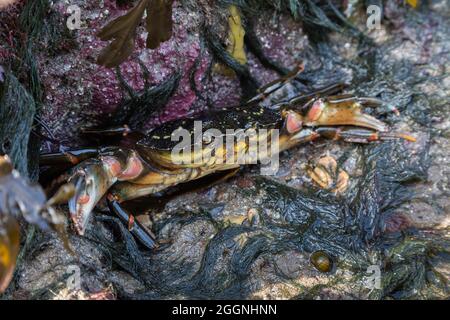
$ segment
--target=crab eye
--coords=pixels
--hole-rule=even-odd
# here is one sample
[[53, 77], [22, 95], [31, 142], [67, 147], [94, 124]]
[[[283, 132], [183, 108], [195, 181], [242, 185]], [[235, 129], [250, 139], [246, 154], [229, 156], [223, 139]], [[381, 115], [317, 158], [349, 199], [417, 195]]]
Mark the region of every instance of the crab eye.
[[313, 104], [307, 115], [308, 120], [313, 121], [315, 121], [319, 119], [326, 105], [322, 99], [317, 99]]

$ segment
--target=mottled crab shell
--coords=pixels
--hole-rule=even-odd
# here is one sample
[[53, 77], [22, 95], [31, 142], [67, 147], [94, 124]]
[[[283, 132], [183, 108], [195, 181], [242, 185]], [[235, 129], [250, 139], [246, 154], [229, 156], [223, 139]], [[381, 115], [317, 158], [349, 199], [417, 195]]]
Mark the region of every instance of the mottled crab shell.
[[234, 135], [239, 130], [246, 130], [252, 128], [257, 130], [262, 129], [272, 129], [281, 127], [283, 120], [279, 111], [274, 110], [260, 106], [255, 104], [232, 108], [225, 109], [192, 119], [181, 119], [167, 123], [152, 131], [144, 138], [139, 141], [136, 146], [140, 154], [146, 158], [150, 158], [155, 160], [155, 158], [168, 157], [173, 148], [180, 143], [181, 138], [173, 139], [172, 134], [184, 129], [189, 132], [191, 145], [192, 147], [200, 142], [204, 146], [210, 144], [211, 141], [200, 140], [195, 141], [194, 130], [196, 121], [201, 121], [202, 133], [209, 129], [215, 129], [220, 131], [221, 135], [215, 137], [223, 137], [227, 134], [227, 130], [234, 130]]

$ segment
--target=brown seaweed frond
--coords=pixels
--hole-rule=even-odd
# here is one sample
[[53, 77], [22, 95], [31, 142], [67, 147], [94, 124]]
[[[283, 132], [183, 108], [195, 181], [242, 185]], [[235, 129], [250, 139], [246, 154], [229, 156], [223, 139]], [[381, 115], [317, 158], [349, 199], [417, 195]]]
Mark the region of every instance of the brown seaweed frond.
[[109, 46], [103, 49], [96, 62], [107, 67], [114, 67], [119, 65], [131, 55], [134, 49], [137, 28], [140, 24], [145, 11], [147, 12], [146, 24], [146, 28], [148, 32], [147, 43], [147, 48], [154, 49], [158, 47], [161, 43], [170, 39], [172, 34], [172, 6], [173, 0], [140, 0], [137, 5], [126, 14], [112, 21], [97, 34], [101, 40], [106, 41], [114, 39]]
[[172, 6], [173, 0], [154, 0], [148, 5], [147, 9], [146, 28], [148, 32], [147, 43], [146, 41], [147, 48], [156, 49], [161, 43], [166, 41], [170, 39], [172, 35]]
[[[230, 5], [229, 9], [228, 25], [229, 23], [229, 31], [227, 41], [227, 50], [233, 57], [237, 61], [244, 66], [247, 62], [247, 59], [244, 47], [245, 30], [242, 24], [241, 15], [238, 8], [234, 5]], [[224, 75], [231, 77], [235, 75], [233, 70], [224, 66], [224, 65], [217, 64], [215, 67], [215, 71]]]

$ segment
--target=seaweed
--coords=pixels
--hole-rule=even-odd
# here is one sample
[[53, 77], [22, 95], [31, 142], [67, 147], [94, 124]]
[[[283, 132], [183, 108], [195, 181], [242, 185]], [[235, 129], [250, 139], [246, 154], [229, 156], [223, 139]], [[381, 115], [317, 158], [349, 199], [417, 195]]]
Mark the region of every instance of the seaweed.
[[338, 20], [342, 22], [343, 17], [337, 17], [334, 9], [330, 7], [331, 2], [317, 1], [309, 0], [305, 1], [293, 0], [270, 0], [266, 1], [250, 0], [222, 0], [218, 2], [223, 6], [234, 4], [239, 7], [249, 16], [256, 15], [260, 11], [271, 9], [279, 13], [289, 13], [295, 19], [303, 23], [303, 28], [308, 34], [310, 36], [316, 37], [327, 33], [327, 31], [336, 31], [341, 32], [345, 30], [337, 23]]
[[[298, 190], [267, 178], [255, 177], [256, 189], [242, 190], [242, 195], [250, 201], [259, 196], [260, 223], [253, 225], [215, 225], [218, 230], [208, 243], [202, 257], [200, 265], [196, 270], [188, 261], [179, 261], [183, 267], [179, 270], [176, 264], [168, 268], [179, 271], [159, 273], [160, 279], [149, 278], [145, 271], [151, 274], [161, 267], [151, 263], [139, 271], [139, 264], [132, 263], [133, 259], [127, 258], [127, 263], [120, 263], [121, 267], [135, 275], [144, 275], [147, 291], [131, 294], [121, 293], [121, 297], [145, 299], [180, 297], [198, 299], [212, 298], [221, 299], [245, 299], [261, 285], [253, 280], [250, 284], [254, 262], [259, 259], [269, 260], [274, 255], [292, 250], [308, 254], [320, 250], [325, 251], [336, 263], [338, 271], [347, 270], [352, 273], [352, 285], [359, 286], [362, 292], [366, 291], [371, 299], [394, 298], [412, 298], [419, 294], [425, 297], [441, 297], [448, 289], [445, 279], [433, 268], [432, 257], [447, 250], [445, 242], [440, 246], [430, 239], [424, 240], [417, 236], [414, 229], [408, 229], [402, 234], [387, 234], [383, 232], [385, 218], [398, 206], [411, 200], [415, 195], [410, 190], [410, 184], [425, 179], [428, 166], [427, 150], [413, 158], [408, 157], [399, 143], [386, 143], [359, 149], [364, 172], [352, 191], [340, 198], [326, 191]], [[194, 212], [180, 214], [160, 222], [155, 228], [161, 231], [166, 225], [188, 226], [200, 221], [213, 223], [212, 218]], [[368, 291], [363, 282], [367, 267], [379, 262], [383, 276], [381, 290]], [[327, 288], [339, 287], [347, 282], [337, 271], [333, 271]], [[298, 298], [313, 297], [324, 285], [303, 288]], [[128, 248], [126, 244], [121, 250], [113, 255], [118, 257], [135, 252], [137, 247]], [[295, 280], [280, 274], [284, 281], [293, 284]]]
[[206, 26], [202, 28], [203, 30], [203, 36], [210, 50], [216, 59], [221, 63], [229, 68], [235, 72], [240, 82], [241, 87], [243, 92], [242, 100], [244, 101], [256, 95], [259, 85], [257, 81], [250, 73], [248, 66], [242, 64], [238, 61], [224, 48], [216, 34], [214, 34], [212, 30]]
[[406, 0], [407, 3], [414, 8], [416, 8], [418, 6], [419, 2], [418, 0]]
[[[110, 244], [104, 245], [100, 248], [107, 253], [118, 266], [126, 270], [137, 279], [146, 283], [147, 275], [141, 272], [149, 267], [142, 253], [139, 249], [137, 244], [132, 236], [123, 225], [118, 218], [114, 217], [102, 216], [104, 217], [98, 217], [98, 220], [110, 224], [119, 232], [121, 241], [114, 242], [114, 245]], [[98, 232], [91, 232], [88, 236], [93, 242], [105, 244], [105, 240], [104, 235]]]
[[[0, 81], [0, 152], [8, 154], [12, 160], [16, 169], [20, 172], [22, 176], [27, 177], [32, 181], [37, 181], [39, 173], [39, 157], [40, 143], [39, 132], [40, 126], [35, 120], [43, 101], [43, 88], [41, 83], [35, 54], [36, 50], [42, 47], [42, 41], [45, 36], [56, 32], [46, 20], [50, 7], [49, 0], [37, 0], [17, 4], [17, 12], [8, 16], [8, 11], [0, 12], [2, 22], [8, 27], [4, 30], [12, 30], [11, 38], [4, 42], [11, 46], [10, 53], [2, 63], [6, 70], [4, 82]], [[24, 245], [19, 253], [17, 267], [18, 271], [28, 250], [35, 243], [36, 227], [29, 226]], [[18, 278], [16, 272], [9, 290], [4, 294], [5, 298], [10, 295]], [[6, 35], [1, 32], [0, 36], [2, 40]]]
[[[364, 149], [363, 154], [365, 166], [363, 177], [352, 192], [340, 200], [325, 193], [314, 194], [290, 188], [266, 179], [259, 179], [258, 188], [264, 189], [263, 212], [271, 212], [270, 216], [265, 213], [263, 221], [271, 229], [283, 227], [292, 230], [296, 229], [296, 221], [308, 221], [298, 230], [302, 238], [301, 243], [302, 249], [311, 252], [323, 249], [342, 263], [349, 264], [355, 273], [371, 264], [368, 253], [377, 252], [384, 264], [382, 290], [372, 292], [370, 297], [375, 298], [393, 297], [398, 298], [411, 298], [422, 292], [426, 292], [431, 285], [425, 276], [430, 272], [438, 274], [431, 266], [431, 252], [442, 252], [442, 248], [437, 247], [434, 241], [415, 239], [418, 237], [410, 236], [398, 238], [394, 241], [384, 234], [384, 218], [403, 203], [410, 201], [415, 196], [408, 187], [411, 182], [425, 180], [429, 162], [426, 149], [417, 159], [411, 159], [402, 154], [402, 148], [395, 144], [384, 144]], [[438, 293], [432, 291], [431, 297]]]
[[434, 241], [421, 239], [417, 237], [410, 236], [392, 247], [385, 254], [384, 260], [386, 265], [382, 279], [382, 290], [372, 292], [370, 296], [372, 299], [390, 297], [397, 299], [405, 299], [415, 297], [426, 298], [443, 298], [450, 293], [450, 289], [448, 281], [433, 268], [432, 261], [432, 257], [438, 252], [446, 252], [445, 248], [441, 247]]
[[[6, 145], [4, 152], [13, 152], [12, 158], [22, 174], [27, 175], [33, 180], [37, 180], [38, 174], [38, 157], [40, 145], [39, 132], [40, 125], [32, 119], [37, 115], [42, 104], [43, 94], [35, 53], [42, 45], [41, 41], [47, 36], [52, 40], [56, 32], [46, 20], [50, 10], [49, 0], [39, 0], [37, 1], [30, 1], [20, 5], [21, 10], [16, 17], [8, 17], [6, 12], [1, 14], [7, 18], [5, 22], [11, 24], [10, 28], [16, 30], [11, 41], [14, 46], [13, 52], [4, 63], [7, 67], [9, 74], [9, 82], [3, 86], [9, 93], [4, 95], [2, 104], [6, 105], [1, 111], [4, 116], [11, 117], [9, 122], [5, 121], [4, 128], [5, 132], [18, 133], [12, 136], [5, 134], [0, 136]], [[14, 146], [13, 150], [9, 151], [8, 144]], [[23, 115], [23, 123], [17, 118]], [[23, 149], [19, 153], [18, 148]], [[28, 163], [26, 169], [24, 163]], [[16, 104], [11, 107], [11, 103]]]
[[19, 19], [21, 27], [28, 37], [32, 39], [36, 39], [40, 37], [45, 29], [46, 24], [43, 22], [43, 18], [47, 15], [50, 10], [50, 5], [49, 1], [45, 0], [38, 0], [27, 3], [23, 8]]
[[148, 6], [146, 22], [146, 27], [149, 33], [147, 40], [147, 48], [156, 49], [161, 43], [166, 41], [170, 39], [172, 35], [172, 4], [173, 0], [154, 0], [153, 3]]
[[29, 157], [28, 144], [30, 133], [32, 129], [33, 120], [36, 112], [36, 107], [34, 99], [13, 74], [7, 72], [5, 81], [0, 88], [1, 93], [0, 98], [0, 140], [1, 152], [9, 155], [18, 171], [24, 176], [28, 176], [30, 171], [28, 166], [32, 165], [28, 161]]
[[133, 130], [142, 130], [146, 120], [148, 120], [148, 115], [158, 115], [177, 89], [181, 76], [181, 72], [175, 72], [167, 79], [159, 84], [151, 88], [146, 85], [142, 93], [138, 94], [134, 93], [132, 89], [128, 86], [125, 83], [120, 75], [120, 71], [118, 71], [119, 78], [122, 84], [130, 94], [130, 98], [125, 100], [119, 104], [108, 123], [102, 124], [106, 126], [113, 126], [126, 124]]
[[[230, 5], [229, 9], [228, 26], [229, 30], [227, 40], [227, 46], [226, 51], [237, 61], [244, 66], [247, 62], [246, 53], [244, 47], [245, 30], [243, 27], [241, 19], [241, 14], [238, 8], [234, 5]], [[234, 71], [220, 64], [215, 66], [215, 71], [222, 74], [230, 77], [234, 75]]]
[[158, 47], [161, 43], [170, 39], [172, 34], [172, 0], [140, 0], [137, 5], [126, 14], [112, 21], [99, 32], [98, 36], [101, 40], [106, 41], [114, 39], [109, 46], [103, 49], [96, 62], [107, 67], [114, 67], [119, 65], [129, 57], [133, 53], [137, 27], [140, 24], [145, 11], [147, 12], [146, 27], [148, 35], [146, 44], [147, 48], [154, 49]]

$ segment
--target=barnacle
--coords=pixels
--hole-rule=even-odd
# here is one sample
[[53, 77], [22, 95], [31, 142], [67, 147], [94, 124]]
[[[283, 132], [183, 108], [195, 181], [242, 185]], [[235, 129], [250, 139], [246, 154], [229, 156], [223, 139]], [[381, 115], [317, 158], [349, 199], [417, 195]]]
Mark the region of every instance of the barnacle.
[[340, 169], [338, 171], [336, 160], [330, 156], [326, 156], [319, 159], [317, 165], [313, 168], [308, 168], [307, 171], [308, 174], [314, 182], [318, 184], [321, 188], [328, 189], [332, 189], [332, 192], [339, 193], [344, 193], [348, 186], [349, 176], [344, 170]]

